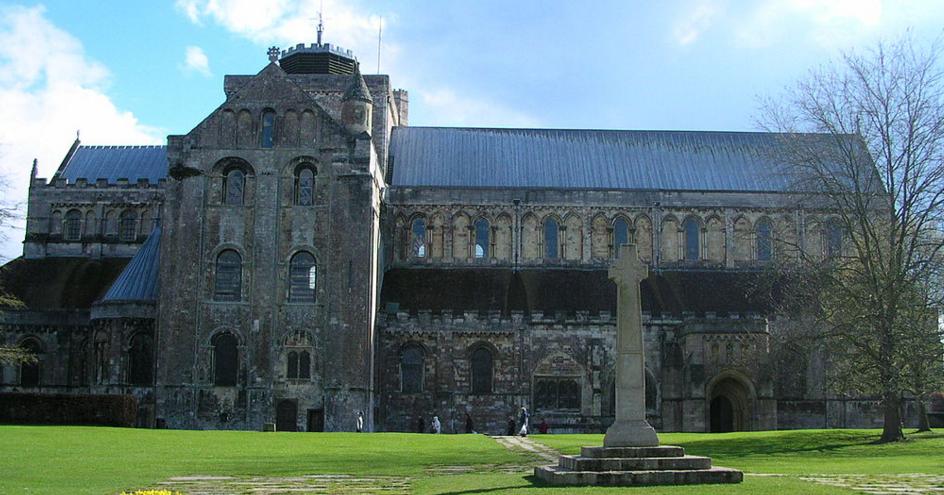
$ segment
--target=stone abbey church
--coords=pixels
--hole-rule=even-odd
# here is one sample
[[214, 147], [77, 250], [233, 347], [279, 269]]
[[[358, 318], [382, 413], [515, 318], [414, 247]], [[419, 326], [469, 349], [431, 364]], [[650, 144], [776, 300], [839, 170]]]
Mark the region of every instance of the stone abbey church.
[[842, 240], [825, 214], [796, 205], [770, 151], [778, 146], [778, 135], [761, 133], [420, 127], [408, 126], [408, 95], [383, 75], [361, 75], [351, 51], [319, 43], [269, 51], [270, 62], [258, 74], [225, 76], [223, 103], [188, 133], [168, 137], [166, 146], [86, 146], [76, 140], [52, 178], [31, 178], [23, 255], [2, 268], [0, 283], [26, 305], [0, 313], [0, 338], [36, 352], [38, 363], [1, 368], [0, 392], [135, 396], [140, 426], [209, 429], [257, 429], [274, 422], [279, 430], [320, 431], [354, 430], [358, 410], [374, 431], [416, 431], [438, 414], [447, 432], [463, 431], [467, 413], [478, 431], [498, 433], [523, 404], [555, 431], [600, 431], [613, 420], [616, 288], [605, 273], [619, 245], [634, 241], [651, 274], [641, 285], [647, 366], [646, 408], [651, 423], [662, 431], [716, 431], [878, 425], [882, 419], [874, 400], [842, 398], [829, 393], [824, 352], [795, 348], [777, 335], [786, 319], [773, 317], [752, 283], [771, 261], [796, 255], [787, 245], [822, 257], [841, 249]]

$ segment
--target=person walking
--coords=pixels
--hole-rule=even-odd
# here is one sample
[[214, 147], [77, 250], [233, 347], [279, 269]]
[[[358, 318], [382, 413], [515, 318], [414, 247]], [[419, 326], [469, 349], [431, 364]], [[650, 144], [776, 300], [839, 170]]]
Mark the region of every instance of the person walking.
[[509, 416], [509, 417], [506, 424], [506, 435], [509, 436], [514, 436], [515, 434], [516, 426], [515, 421], [513, 417]]
[[364, 421], [363, 412], [359, 409], [356, 413], [355, 424], [356, 422], [356, 432], [360, 433], [363, 432], [364, 425]]
[[441, 433], [441, 423], [438, 417], [439, 416], [434, 416], [432, 422], [431, 426], [432, 428], [432, 433], [437, 434]]
[[522, 406], [519, 417], [519, 420], [521, 424], [521, 427], [519, 431], [519, 435], [523, 437], [527, 437], [528, 431], [528, 423], [530, 415], [526, 407]]
[[467, 412], [465, 416], [465, 433], [474, 433], [474, 425], [473, 420], [470, 414]]
[[538, 428], [539, 433], [544, 434], [548, 434], [549, 430], [549, 426], [547, 422], [546, 423], [546, 419], [542, 418], [541, 422], [539, 423]]

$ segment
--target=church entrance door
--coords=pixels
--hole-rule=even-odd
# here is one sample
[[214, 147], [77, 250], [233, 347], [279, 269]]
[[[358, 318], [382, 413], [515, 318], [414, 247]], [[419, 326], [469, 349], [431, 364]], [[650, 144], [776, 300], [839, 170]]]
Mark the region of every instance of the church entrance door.
[[730, 400], [724, 396], [718, 396], [711, 401], [710, 408], [710, 432], [729, 432], [734, 431], [734, 426], [733, 407]]
[[277, 406], [276, 417], [276, 431], [297, 431], [297, 402], [293, 400], [286, 400], [288, 399], [279, 401]]
[[324, 413], [322, 409], [308, 409], [307, 426], [307, 431], [312, 432], [320, 432], [324, 431]]

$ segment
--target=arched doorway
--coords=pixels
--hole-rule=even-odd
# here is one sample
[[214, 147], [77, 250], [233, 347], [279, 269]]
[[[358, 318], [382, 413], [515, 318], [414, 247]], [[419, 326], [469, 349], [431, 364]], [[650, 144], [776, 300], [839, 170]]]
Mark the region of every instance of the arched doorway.
[[707, 397], [708, 403], [708, 431], [717, 432], [748, 431], [752, 429], [752, 416], [754, 401], [753, 389], [749, 381], [738, 374], [729, 373], [720, 375], [709, 384]]
[[297, 431], [297, 402], [293, 400], [286, 400], [288, 399], [279, 401], [276, 413], [276, 431]]

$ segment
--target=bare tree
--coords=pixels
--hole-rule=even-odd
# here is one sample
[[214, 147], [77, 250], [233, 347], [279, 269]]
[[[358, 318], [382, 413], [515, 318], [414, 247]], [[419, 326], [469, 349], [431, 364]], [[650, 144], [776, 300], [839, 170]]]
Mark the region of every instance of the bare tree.
[[823, 253], [801, 252], [802, 263], [787, 277], [797, 300], [816, 318], [828, 345], [832, 382], [848, 392], [881, 397], [884, 416], [883, 443], [903, 439], [901, 409], [903, 392], [910, 391], [921, 397], [927, 394], [922, 390], [936, 383], [934, 363], [940, 364], [941, 334], [936, 320], [942, 304], [940, 278], [944, 240], [944, 82], [938, 58], [939, 42], [924, 48], [907, 36], [891, 43], [881, 43], [869, 51], [846, 53], [838, 63], [814, 71], [781, 99], [765, 103], [763, 125], [769, 130], [784, 133], [781, 159], [805, 209], [813, 209], [832, 220], [822, 237]]
[[[16, 364], [34, 362], [36, 357], [21, 347], [4, 345], [0, 340], [0, 365]], [[6, 236], [6, 231], [12, 223], [21, 217], [22, 205], [0, 199], [0, 241], [5, 240]], [[16, 297], [8, 293], [0, 285], [0, 311], [19, 308], [23, 305]], [[5, 177], [0, 176], [0, 193], [4, 193], [10, 188]]]

